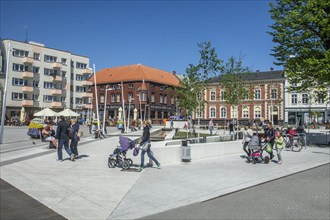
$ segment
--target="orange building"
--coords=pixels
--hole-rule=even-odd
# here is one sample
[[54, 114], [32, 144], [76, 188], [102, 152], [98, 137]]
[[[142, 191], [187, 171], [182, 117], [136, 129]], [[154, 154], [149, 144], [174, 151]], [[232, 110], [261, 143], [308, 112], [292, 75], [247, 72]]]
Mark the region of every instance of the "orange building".
[[[162, 121], [162, 119], [176, 114], [177, 110], [173, 92], [173, 88], [179, 85], [180, 80], [179, 79], [174, 72], [172, 73], [143, 65], [138, 64], [136, 65], [131, 65], [102, 69], [96, 73], [96, 79], [100, 118], [102, 118], [104, 113], [104, 102], [106, 102], [106, 119], [117, 119], [122, 118], [122, 94], [124, 95], [125, 117], [129, 114], [131, 119], [149, 119], [153, 120], [153, 123]], [[90, 87], [93, 94], [93, 108], [95, 113], [96, 106], [94, 85]], [[93, 75], [89, 80], [94, 83]]]

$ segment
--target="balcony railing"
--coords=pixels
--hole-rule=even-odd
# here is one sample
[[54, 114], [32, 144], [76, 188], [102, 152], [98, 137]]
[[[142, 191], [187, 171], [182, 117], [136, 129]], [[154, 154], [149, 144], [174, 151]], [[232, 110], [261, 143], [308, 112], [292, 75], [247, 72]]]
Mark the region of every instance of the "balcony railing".
[[34, 61], [31, 57], [24, 57], [23, 59], [23, 63], [26, 65], [31, 65], [35, 62]]
[[90, 69], [83, 69], [82, 72], [83, 75], [87, 74], [86, 75], [88, 74], [92, 74], [94, 72]]
[[53, 77], [53, 81], [62, 81], [62, 76], [59, 76], [57, 75]]
[[62, 108], [62, 103], [60, 102], [55, 102], [55, 101], [51, 103], [51, 107], [54, 108]]
[[92, 93], [88, 93], [84, 92], [86, 93], [82, 93], [82, 97], [88, 97], [86, 98], [93, 97], [93, 94]]
[[23, 92], [33, 92], [33, 87], [29, 86], [23, 86], [22, 89]]
[[33, 100], [22, 100], [22, 104], [21, 102], [22, 106], [33, 106]]
[[82, 86], [91, 86], [93, 83], [89, 81], [85, 80], [86, 81], [82, 81]]
[[34, 77], [34, 73], [32, 72], [22, 72], [22, 77], [25, 78], [33, 78]]
[[54, 95], [61, 95], [62, 94], [62, 90], [57, 89], [53, 89], [52, 91], [51, 89], [51, 94]]
[[55, 69], [61, 69], [62, 68], [62, 64], [57, 62], [56, 62], [52, 64], [52, 67]]

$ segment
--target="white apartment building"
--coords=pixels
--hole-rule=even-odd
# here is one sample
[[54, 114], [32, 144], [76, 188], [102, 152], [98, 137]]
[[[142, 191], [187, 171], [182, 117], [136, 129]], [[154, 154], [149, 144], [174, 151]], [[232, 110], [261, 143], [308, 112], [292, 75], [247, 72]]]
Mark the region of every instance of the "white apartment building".
[[[6, 70], [8, 67], [6, 106], [6, 120], [11, 120], [19, 117], [22, 107], [24, 107], [26, 114], [30, 116], [46, 107], [50, 108], [57, 112], [67, 108], [75, 111], [81, 115], [81, 117], [86, 117], [92, 109], [92, 93], [89, 92], [89, 87], [93, 84], [87, 80], [92, 72], [89, 68], [89, 58], [84, 56], [76, 55], [70, 52], [46, 47], [45, 45], [33, 42], [23, 42], [7, 39], [1, 40], [1, 63], [0, 82], [1, 98], [3, 94]], [[9, 42], [10, 44], [10, 52], [8, 53]], [[6, 65], [9, 58], [9, 66]]]
[[[328, 88], [327, 95], [323, 96], [318, 94], [318, 88], [311, 88], [310, 91], [302, 92], [285, 92], [285, 121], [288, 125], [297, 126], [302, 126], [315, 121], [318, 123], [323, 123], [330, 119], [330, 106], [329, 102], [330, 92], [330, 88]], [[286, 89], [297, 85], [291, 85], [286, 79], [285, 84]]]

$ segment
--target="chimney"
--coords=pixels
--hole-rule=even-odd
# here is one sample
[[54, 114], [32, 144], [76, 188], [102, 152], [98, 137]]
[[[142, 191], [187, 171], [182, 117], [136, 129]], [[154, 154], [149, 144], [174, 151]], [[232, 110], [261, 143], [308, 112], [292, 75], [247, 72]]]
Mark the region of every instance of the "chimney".
[[274, 68], [272, 67], [270, 67], [270, 71], [274, 71]]
[[174, 74], [172, 75], [176, 75], [176, 71], [171, 72]]

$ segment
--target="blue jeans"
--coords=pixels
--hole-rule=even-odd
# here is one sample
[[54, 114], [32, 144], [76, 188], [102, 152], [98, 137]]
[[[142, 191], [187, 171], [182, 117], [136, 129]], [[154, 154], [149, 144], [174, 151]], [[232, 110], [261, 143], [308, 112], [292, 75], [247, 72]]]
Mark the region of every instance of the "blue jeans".
[[62, 157], [62, 148], [64, 144], [64, 146], [65, 151], [69, 154], [70, 157], [72, 153], [69, 147], [69, 140], [59, 140], [59, 143], [57, 151], [58, 155], [58, 159], [60, 160], [64, 159]]
[[160, 164], [156, 159], [151, 153], [150, 147], [151, 148], [150, 146], [147, 151], [143, 151], [141, 153], [141, 167], [144, 167], [144, 156], [146, 152], [147, 152], [148, 157], [156, 163], [156, 165], [159, 165]]

